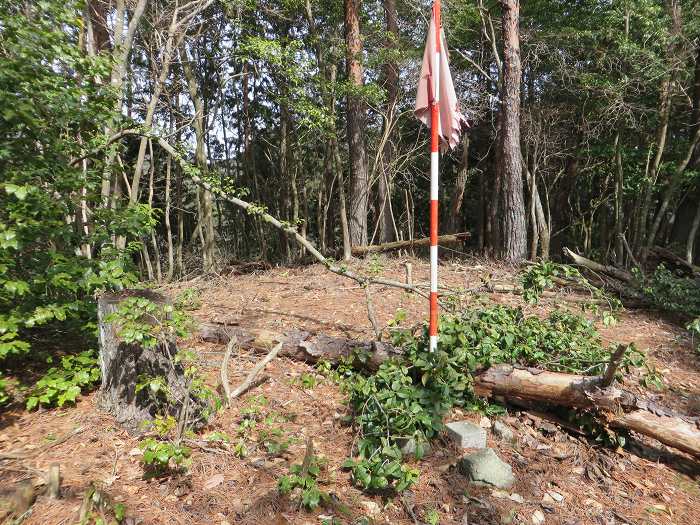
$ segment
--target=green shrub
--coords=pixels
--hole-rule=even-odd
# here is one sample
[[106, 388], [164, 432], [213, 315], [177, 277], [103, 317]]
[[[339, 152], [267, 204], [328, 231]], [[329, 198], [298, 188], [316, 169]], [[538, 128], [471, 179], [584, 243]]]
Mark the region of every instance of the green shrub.
[[143, 451], [142, 461], [148, 474], [157, 475], [161, 475], [169, 471], [188, 466], [191, 450], [187, 447], [181, 445], [172, 441], [162, 441], [151, 438], [147, 438], [140, 443], [140, 447]]
[[[501, 363], [536, 366], [550, 370], [594, 375], [603, 372], [612, 354], [611, 350], [603, 347], [601, 339], [593, 324], [582, 316], [565, 311], [554, 311], [545, 319], [525, 316], [521, 309], [504, 306], [495, 306], [487, 308], [466, 311], [459, 315], [441, 318], [438, 351], [429, 352], [426, 331], [418, 338], [411, 331], [396, 327], [392, 329], [393, 344], [404, 348], [404, 358], [385, 361], [375, 373], [368, 376], [357, 371], [349, 376], [339, 376], [360, 435], [355, 458], [347, 461], [345, 466], [351, 470], [354, 483], [366, 490], [403, 490], [411, 486], [418, 477], [418, 471], [403, 464], [399, 445], [409, 439], [414, 439], [417, 460], [422, 456], [424, 443], [434, 437], [443, 427], [443, 417], [454, 406], [482, 407], [487, 406], [473, 395], [471, 374], [478, 369]], [[634, 350], [626, 354], [621, 369], [644, 364], [643, 355]], [[362, 356], [355, 356], [355, 360], [362, 361]]]
[[300, 501], [303, 506], [310, 510], [317, 508], [321, 502], [323, 495], [318, 486], [317, 478], [320, 474], [323, 463], [317, 456], [311, 456], [305, 470], [303, 464], [295, 464], [290, 467], [290, 474], [281, 477], [278, 482], [278, 489], [281, 494], [288, 495], [297, 488], [300, 492]]
[[690, 317], [700, 317], [700, 287], [694, 279], [676, 276], [661, 263], [650, 276], [644, 276], [638, 270], [634, 270], [634, 275], [644, 297], [660, 309]]
[[30, 410], [40, 405], [47, 407], [56, 406], [61, 407], [67, 402], [73, 403], [82, 392], [95, 386], [100, 381], [100, 370], [94, 350], [89, 350], [76, 355], [70, 355], [62, 357], [60, 366], [50, 368], [46, 374], [39, 380], [31, 390], [25, 406]]

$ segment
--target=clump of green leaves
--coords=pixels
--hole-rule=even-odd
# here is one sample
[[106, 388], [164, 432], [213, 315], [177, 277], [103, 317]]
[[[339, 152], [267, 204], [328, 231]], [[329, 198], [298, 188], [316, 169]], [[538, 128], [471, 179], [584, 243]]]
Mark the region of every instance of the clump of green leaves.
[[174, 441], [163, 441], [152, 438], [147, 438], [140, 443], [140, 448], [143, 450], [142, 461], [146, 470], [147, 474], [158, 476], [170, 472], [175, 472], [189, 465], [189, 459], [191, 452], [189, 448]]
[[319, 380], [315, 374], [303, 373], [296, 377], [291, 380], [291, 384], [299, 386], [300, 388], [308, 390], [313, 388], [319, 384]]
[[26, 409], [31, 410], [40, 405], [46, 407], [56, 406], [61, 407], [67, 402], [74, 403], [78, 395], [85, 391], [94, 387], [100, 381], [100, 370], [94, 350], [88, 350], [76, 355], [68, 355], [61, 358], [60, 366], [50, 368], [44, 376], [40, 379], [30, 391], [26, 404]]
[[314, 455], [312, 455], [301, 464], [295, 464], [290, 467], [290, 474], [281, 477], [278, 482], [278, 489], [281, 494], [286, 495], [290, 494], [297, 489], [301, 504], [307, 509], [312, 510], [318, 507], [322, 500], [323, 494], [318, 485], [318, 478], [325, 463], [322, 459]]
[[[521, 276], [521, 282], [523, 289], [523, 297], [528, 303], [537, 304], [543, 292], [556, 287], [558, 283], [568, 282], [587, 291], [590, 295], [592, 300], [581, 304], [582, 309], [597, 315], [600, 314], [605, 326], [613, 325], [618, 321], [617, 314], [622, 307], [621, 301], [595, 286], [581, 274], [578, 269], [569, 265], [556, 263], [549, 261], [542, 261], [530, 266]], [[607, 304], [608, 307], [601, 311], [600, 303]]]
[[392, 443], [385, 437], [379, 439], [378, 447], [375, 441], [370, 439], [361, 440], [358, 458], [348, 458], [342, 466], [351, 470], [352, 480], [358, 487], [371, 492], [391, 489], [397, 492], [401, 492], [409, 488], [417, 481], [419, 474], [418, 470], [402, 463], [402, 453], [398, 446]]
[[[80, 509], [80, 514], [81, 518], [77, 525], [111, 525], [125, 523], [127, 508], [125, 504], [118, 502], [113, 502], [108, 494], [98, 489], [91, 483], [83, 497], [83, 502]], [[115, 518], [112, 520], [107, 517], [110, 514]]]
[[10, 401], [11, 397], [10, 393], [8, 391], [8, 384], [6, 380], [0, 375], [0, 407], [6, 404]]
[[651, 275], [645, 276], [637, 269], [633, 273], [644, 297], [660, 309], [690, 317], [700, 317], [700, 287], [694, 279], [677, 276], [663, 265], [659, 264]]
[[[473, 395], [471, 373], [478, 369], [501, 363], [535, 366], [551, 370], [593, 375], [603, 372], [612, 354], [610, 349], [605, 348], [593, 324], [584, 317], [565, 311], [554, 311], [545, 319], [524, 315], [521, 309], [504, 306], [493, 307], [464, 311], [461, 315], [442, 317], [438, 351], [429, 352], [427, 333], [417, 336], [413, 330], [400, 328], [398, 321], [391, 326], [392, 342], [404, 350], [404, 358], [385, 361], [374, 374], [368, 375], [359, 372], [343, 377], [342, 385], [348, 396], [348, 402], [360, 435], [356, 456], [344, 464], [352, 473], [353, 481], [363, 489], [373, 491], [390, 489], [400, 491], [410, 487], [418, 478], [418, 471], [402, 463], [402, 455], [399, 445], [410, 439], [414, 440], [417, 460], [423, 455], [423, 444], [443, 429], [443, 417], [454, 405], [482, 409], [485, 403]], [[644, 364], [643, 355], [632, 348], [624, 357], [621, 369]]]

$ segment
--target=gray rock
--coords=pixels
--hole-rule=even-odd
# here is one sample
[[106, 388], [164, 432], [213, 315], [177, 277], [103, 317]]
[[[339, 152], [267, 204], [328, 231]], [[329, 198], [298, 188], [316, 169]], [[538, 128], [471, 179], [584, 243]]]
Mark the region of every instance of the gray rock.
[[459, 469], [473, 484], [481, 486], [493, 486], [502, 489], [510, 488], [515, 482], [515, 478], [512, 472], [511, 466], [501, 460], [492, 449], [486, 448], [467, 455], [462, 458], [459, 463]]
[[467, 421], [460, 421], [446, 424], [448, 436], [462, 448], [485, 448], [487, 435], [486, 430]]
[[507, 425], [502, 422], [497, 420], [493, 423], [492, 427], [492, 431], [495, 436], [504, 441], [509, 442], [515, 442], [515, 436], [513, 432]]
[[[402, 439], [398, 441], [401, 451], [404, 456], [415, 455], [417, 442], [415, 438], [411, 438], [407, 439]], [[423, 455], [427, 455], [431, 451], [431, 447], [429, 442], [425, 441], [420, 441], [423, 448]]]

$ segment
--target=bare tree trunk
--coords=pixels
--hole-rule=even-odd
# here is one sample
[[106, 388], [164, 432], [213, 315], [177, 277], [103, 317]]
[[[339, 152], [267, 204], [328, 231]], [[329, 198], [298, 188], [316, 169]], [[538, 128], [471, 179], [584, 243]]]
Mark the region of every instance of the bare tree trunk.
[[350, 207], [349, 224], [350, 238], [352, 246], [367, 245], [367, 219], [369, 186], [364, 131], [366, 116], [365, 102], [359, 92], [363, 85], [363, 72], [362, 59], [363, 47], [360, 30], [360, 18], [361, 0], [344, 0], [345, 12], [346, 67], [348, 80], [351, 85], [347, 98], [347, 131], [351, 169], [350, 190]]
[[621, 267], [624, 266], [624, 257], [625, 255], [623, 243], [623, 223], [624, 219], [623, 214], [623, 198], [624, 176], [621, 151], [620, 138], [620, 133], [618, 132], [615, 137], [615, 154], [616, 174], [614, 196], [614, 224], [616, 259], [616, 265]]
[[[208, 163], [205, 149], [207, 128], [201, 91], [198, 85], [190, 64], [190, 58], [185, 46], [180, 46], [180, 53], [182, 69], [186, 80], [188, 89], [195, 111], [193, 123], [196, 141], [195, 157], [197, 166], [204, 176], [208, 171]], [[215, 259], [215, 233], [213, 217], [213, 197], [210, 191], [203, 190], [199, 192], [201, 216], [199, 220], [202, 243], [203, 270], [206, 274], [216, 270]]]
[[525, 219], [520, 142], [520, 90], [521, 74], [519, 32], [519, 0], [502, 0], [502, 26], [504, 46], [501, 114], [502, 114], [497, 170], [503, 183], [503, 236], [501, 248], [501, 256], [508, 262], [519, 262], [527, 258], [527, 233]]
[[468, 177], [469, 163], [469, 153], [470, 139], [468, 133], [464, 133], [462, 141], [462, 161], [451, 196], [448, 213], [448, 231], [454, 233], [461, 231], [463, 227], [461, 214], [465, 188]]
[[[395, 59], [391, 58], [383, 64], [382, 73], [387, 93], [387, 100], [383, 125], [383, 135], [387, 136], [381, 152], [378, 188], [378, 206], [379, 242], [384, 243], [394, 241], [394, 227], [391, 215], [391, 188], [393, 180], [395, 149], [393, 129], [399, 94], [399, 75], [398, 66]], [[398, 44], [399, 33], [396, 0], [383, 0], [384, 12], [387, 32], [385, 42], [385, 49], [390, 55]]]

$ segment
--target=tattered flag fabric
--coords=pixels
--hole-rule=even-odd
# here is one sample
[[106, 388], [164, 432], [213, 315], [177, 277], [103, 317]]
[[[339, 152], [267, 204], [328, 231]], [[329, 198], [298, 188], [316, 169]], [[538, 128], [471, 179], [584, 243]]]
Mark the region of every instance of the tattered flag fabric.
[[414, 115], [427, 126], [431, 126], [431, 107], [433, 100], [433, 73], [437, 72], [439, 79], [439, 94], [437, 98], [439, 107], [439, 120], [438, 131], [442, 151], [454, 148], [459, 142], [462, 129], [468, 125], [467, 120], [460, 110], [449, 67], [448, 55], [444, 31], [440, 27], [440, 44], [439, 49], [436, 37], [436, 31], [435, 16], [432, 15], [427, 38], [419, 80]]

